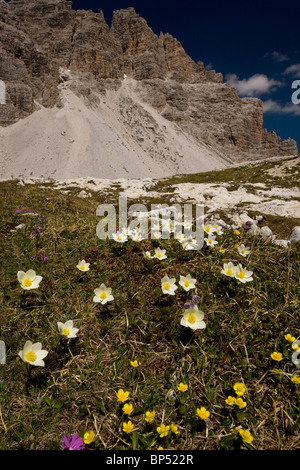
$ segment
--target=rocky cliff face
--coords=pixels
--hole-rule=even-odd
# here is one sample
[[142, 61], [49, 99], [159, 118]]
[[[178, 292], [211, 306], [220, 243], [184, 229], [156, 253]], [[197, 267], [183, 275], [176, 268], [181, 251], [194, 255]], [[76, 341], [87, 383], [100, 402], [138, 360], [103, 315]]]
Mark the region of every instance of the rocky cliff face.
[[[219, 154], [234, 161], [262, 158], [278, 155], [297, 155], [296, 141], [289, 139], [282, 141], [274, 132], [263, 129], [263, 117], [262, 102], [255, 98], [239, 98], [234, 88], [223, 82], [222, 74], [211, 71], [206, 71], [202, 62], [195, 63], [186, 53], [180, 43], [169, 34], [155, 35], [145, 20], [138, 15], [133, 8], [114, 12], [111, 27], [107, 25], [103, 13], [72, 9], [72, 2], [63, 0], [12, 0], [7, 3], [0, 0], [0, 79], [6, 83], [6, 104], [0, 106], [0, 126], [7, 127], [32, 114], [41, 107], [50, 108], [64, 106], [61, 91], [61, 84], [68, 81], [68, 70], [78, 79], [72, 82], [72, 91], [81, 96], [92, 106], [101, 102], [101, 97], [121, 87], [124, 75], [136, 81], [135, 92], [141, 101], [155, 110], [161, 117], [177, 126], [188, 136], [213, 148]], [[126, 105], [133, 105], [125, 100], [122, 109], [126, 115]]]

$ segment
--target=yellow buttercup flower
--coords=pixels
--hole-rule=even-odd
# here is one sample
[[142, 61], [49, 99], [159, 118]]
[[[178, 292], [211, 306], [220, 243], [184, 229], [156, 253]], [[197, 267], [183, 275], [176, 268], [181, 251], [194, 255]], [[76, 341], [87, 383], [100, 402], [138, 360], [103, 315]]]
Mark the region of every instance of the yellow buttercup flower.
[[130, 415], [132, 413], [133, 409], [133, 405], [130, 403], [131, 404], [125, 403], [122, 409], [124, 413], [125, 414]]
[[210, 412], [208, 410], [207, 411], [205, 407], [201, 407], [200, 410], [198, 407], [196, 411], [198, 417], [201, 419], [206, 420], [210, 416]]
[[236, 404], [236, 398], [231, 396], [227, 396], [229, 397], [225, 400], [226, 404], [229, 404], [227, 405], [232, 406]]
[[162, 437], [167, 436], [170, 429], [170, 426], [166, 426], [162, 423], [161, 425], [157, 427], [157, 432], [159, 433], [160, 437]]
[[296, 338], [294, 337], [290, 334], [286, 334], [285, 337], [286, 340], [290, 342], [294, 342]]
[[123, 389], [119, 389], [117, 393], [118, 402], [119, 401], [124, 402], [129, 399], [129, 393], [128, 391], [124, 392]]
[[134, 427], [133, 423], [130, 421], [126, 422], [128, 423], [124, 422], [123, 423], [123, 431], [128, 434], [129, 433], [131, 433]]
[[235, 383], [233, 387], [235, 392], [235, 393], [239, 396], [245, 395], [244, 394], [246, 390], [246, 389], [243, 383], [240, 382], [236, 382], [238, 383]]
[[295, 375], [294, 374], [291, 378], [291, 381], [296, 384], [300, 384], [300, 377], [299, 377]]
[[135, 368], [136, 367], [140, 366], [141, 364], [141, 362], [139, 362], [136, 360], [130, 362], [131, 366]]
[[148, 421], [146, 422], [150, 423], [154, 420], [156, 412], [154, 410], [152, 411], [148, 411], [146, 412], [145, 421]]
[[85, 432], [83, 439], [83, 440], [85, 444], [89, 444], [93, 442], [95, 438], [95, 434], [93, 430]]
[[249, 443], [250, 444], [253, 440], [254, 439], [249, 430], [247, 430], [239, 429], [238, 431], [242, 438], [245, 443]]
[[274, 352], [271, 354], [271, 358], [274, 360], [278, 361], [278, 362], [282, 360], [283, 358], [282, 353], [278, 352]]
[[172, 423], [170, 426], [170, 430], [174, 433], [177, 434], [179, 433], [178, 428], [177, 426]]
[[247, 403], [240, 397], [238, 398], [237, 398], [235, 403], [238, 407], [242, 409], [246, 407], [247, 405]]
[[188, 389], [188, 385], [181, 382], [178, 387], [177, 386], [178, 391], [184, 392]]

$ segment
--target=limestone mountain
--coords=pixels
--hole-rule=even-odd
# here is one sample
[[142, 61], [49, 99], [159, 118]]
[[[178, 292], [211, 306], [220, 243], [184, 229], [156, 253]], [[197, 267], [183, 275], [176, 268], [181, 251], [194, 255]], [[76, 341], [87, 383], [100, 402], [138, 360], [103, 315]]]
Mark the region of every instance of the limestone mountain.
[[223, 74], [205, 68], [202, 62], [195, 63], [171, 34], [161, 32], [158, 37], [132, 7], [115, 11], [109, 27], [102, 12], [96, 13], [90, 10], [73, 10], [71, 1], [59, 0], [0, 0], [0, 77], [6, 88], [6, 103], [0, 105], [1, 177], [22, 175], [66, 177], [83, 176], [120, 177], [159, 176], [169, 174], [204, 171], [215, 168], [222, 168], [237, 162], [287, 155], [297, 155], [297, 144], [293, 139], [281, 140], [274, 132], [263, 129], [263, 104], [258, 98], [239, 98], [234, 88], [223, 82]]

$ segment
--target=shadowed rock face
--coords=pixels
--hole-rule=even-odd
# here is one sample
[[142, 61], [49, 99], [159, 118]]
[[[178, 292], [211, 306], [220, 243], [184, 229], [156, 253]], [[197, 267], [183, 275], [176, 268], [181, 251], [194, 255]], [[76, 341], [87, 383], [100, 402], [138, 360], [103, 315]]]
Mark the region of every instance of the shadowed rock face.
[[111, 27], [107, 25], [103, 13], [72, 9], [72, 2], [61, 0], [12, 0], [8, 3], [0, 0], [0, 79], [6, 83], [6, 104], [0, 106], [0, 126], [8, 126], [30, 115], [42, 106], [48, 108], [63, 107], [59, 86], [69, 76], [61, 74], [61, 70], [70, 70], [79, 78], [73, 86], [74, 91], [95, 103], [97, 93], [104, 95], [110, 90], [119, 88], [125, 74], [137, 81], [136, 91], [141, 99], [156, 110], [167, 120], [177, 124], [188, 135], [210, 146], [222, 155], [236, 161], [269, 157], [276, 155], [294, 155], [298, 153], [296, 142], [291, 139], [282, 141], [274, 132], [263, 129], [263, 115], [262, 102], [255, 98], [239, 98], [234, 88], [223, 82], [222, 74], [205, 70], [202, 62], [196, 63], [188, 56], [179, 42], [169, 34], [155, 35], [144, 20], [131, 8], [114, 12]]

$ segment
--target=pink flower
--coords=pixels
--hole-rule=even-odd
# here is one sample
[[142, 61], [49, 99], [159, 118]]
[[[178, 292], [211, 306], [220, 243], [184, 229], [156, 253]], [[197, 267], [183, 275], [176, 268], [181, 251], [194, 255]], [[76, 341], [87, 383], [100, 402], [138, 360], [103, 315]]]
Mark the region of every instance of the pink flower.
[[65, 451], [66, 450], [84, 450], [84, 448], [85, 448], [83, 439], [80, 437], [78, 437], [77, 433], [75, 433], [68, 437], [64, 435], [63, 435], [62, 439], [63, 439], [62, 445]]

